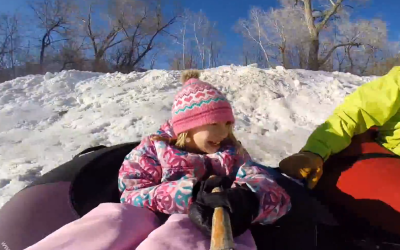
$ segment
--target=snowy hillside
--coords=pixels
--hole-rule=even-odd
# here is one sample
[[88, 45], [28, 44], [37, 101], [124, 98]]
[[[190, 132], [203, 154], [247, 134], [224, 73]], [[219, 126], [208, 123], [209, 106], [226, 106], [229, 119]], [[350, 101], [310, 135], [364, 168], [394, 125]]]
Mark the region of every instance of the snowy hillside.
[[[152, 70], [142, 73], [120, 74], [104, 74], [88, 72], [66, 71], [56, 74], [27, 76], [0, 84], [0, 207], [14, 194], [35, 179], [64, 162], [68, 161], [76, 154], [86, 148], [100, 144], [109, 145], [140, 140], [144, 136], [157, 130], [159, 125], [169, 118], [174, 95], [181, 85], [179, 71]], [[303, 70], [286, 70], [282, 68], [264, 70], [252, 67], [223, 66], [204, 71], [201, 78], [215, 85], [224, 92], [233, 104], [237, 121], [236, 128], [237, 136], [256, 159], [263, 163], [275, 166], [283, 157], [300, 149], [315, 126], [324, 121], [347, 94], [353, 91], [364, 82], [370, 81], [373, 77], [360, 77], [343, 73], [310, 72]]]

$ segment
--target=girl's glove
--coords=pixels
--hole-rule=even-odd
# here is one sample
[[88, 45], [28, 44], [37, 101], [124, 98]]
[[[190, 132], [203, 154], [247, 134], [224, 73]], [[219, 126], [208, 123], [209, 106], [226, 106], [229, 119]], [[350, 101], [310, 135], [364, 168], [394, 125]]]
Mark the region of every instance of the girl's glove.
[[[237, 184], [236, 188], [227, 188], [223, 186], [219, 186], [224, 190], [218, 193], [211, 193], [210, 188], [210, 182], [205, 181], [201, 183], [199, 192], [198, 192], [196, 200], [189, 208], [189, 216], [196, 226], [206, 234], [211, 236], [212, 219], [214, 211], [214, 208], [220, 207], [224, 207], [228, 209], [230, 216], [233, 236], [236, 237], [242, 234], [250, 227], [253, 220], [258, 215], [259, 201], [255, 193], [248, 188], [246, 184], [241, 186]], [[211, 190], [215, 187], [214, 185]]]

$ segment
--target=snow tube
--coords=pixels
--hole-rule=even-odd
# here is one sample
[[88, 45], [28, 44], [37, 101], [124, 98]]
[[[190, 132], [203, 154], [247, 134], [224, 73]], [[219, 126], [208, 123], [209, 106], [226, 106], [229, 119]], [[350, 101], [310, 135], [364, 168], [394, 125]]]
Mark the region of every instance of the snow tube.
[[72, 160], [58, 167], [47, 173], [13, 196], [0, 210], [0, 245], [0, 249], [21, 250], [34, 244], [61, 227], [81, 217], [100, 204], [106, 202], [119, 202], [119, 193], [117, 188], [118, 171], [124, 158], [139, 143], [128, 143], [110, 147], [100, 146], [88, 149], [79, 154]]
[[356, 232], [368, 235], [373, 235], [391, 239], [381, 239], [384, 240], [394, 240], [399, 243], [400, 227], [400, 157], [375, 142], [377, 132], [374, 128], [365, 133], [354, 137], [350, 146], [341, 152], [333, 156], [325, 163], [323, 176], [314, 190], [315, 194], [324, 204], [328, 205], [340, 223]]
[[[118, 172], [124, 158], [139, 143], [128, 143], [109, 147], [101, 146], [85, 150], [70, 161], [52, 170], [41, 177], [11, 198], [0, 210], [0, 245], [5, 249], [22, 250], [36, 243], [61, 227], [83, 216], [102, 203], [119, 202], [119, 194], [117, 182]], [[280, 174], [274, 169], [259, 165], [275, 176], [278, 183], [285, 188], [291, 197], [292, 203], [292, 210], [276, 223], [269, 226], [255, 226], [251, 230], [254, 238], [259, 249], [265, 249], [274, 244], [274, 249], [316, 249], [315, 241], [321, 246], [321, 240], [316, 240], [315, 228], [318, 223], [320, 231], [327, 230], [330, 240], [325, 240], [326, 249], [344, 249], [337, 245], [337, 237], [329, 231], [338, 224], [328, 210], [310, 195], [307, 190]], [[163, 223], [169, 215], [156, 214]], [[292, 240], [287, 238], [292, 236], [297, 238]]]

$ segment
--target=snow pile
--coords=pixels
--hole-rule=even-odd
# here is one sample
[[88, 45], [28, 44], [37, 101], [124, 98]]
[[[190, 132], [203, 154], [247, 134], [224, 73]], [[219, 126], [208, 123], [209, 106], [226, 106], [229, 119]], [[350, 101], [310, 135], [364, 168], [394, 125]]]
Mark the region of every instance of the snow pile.
[[[102, 144], [107, 146], [140, 140], [144, 136], [157, 130], [160, 124], [169, 118], [174, 95], [181, 86], [179, 81], [180, 71], [151, 70], [143, 73], [134, 72], [129, 74], [114, 73], [107, 74], [73, 71], [65, 71], [57, 74], [33, 75], [19, 78], [0, 84], [0, 207], [14, 194], [38, 177], [70, 159], [85, 148]], [[353, 91], [362, 84], [373, 79], [373, 77], [361, 77], [343, 73], [311, 72], [303, 70], [286, 70], [280, 66], [275, 69], [265, 70], [255, 67], [227, 66], [204, 70], [201, 78], [213, 84], [223, 91], [232, 102], [237, 120], [236, 128], [237, 136], [247, 148], [254, 158], [265, 164], [276, 166], [283, 157], [299, 150], [304, 144], [308, 136], [315, 127], [326, 119], [347, 94]]]

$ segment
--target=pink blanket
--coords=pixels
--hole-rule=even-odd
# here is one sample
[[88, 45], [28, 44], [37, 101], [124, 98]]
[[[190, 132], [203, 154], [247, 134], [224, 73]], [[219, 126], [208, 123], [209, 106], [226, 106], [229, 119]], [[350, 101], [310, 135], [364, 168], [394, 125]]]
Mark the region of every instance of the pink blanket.
[[[70, 223], [64, 226], [37, 243], [27, 248], [26, 250], [73, 250], [80, 249], [103, 250], [156, 250], [161, 249], [166, 250], [171, 249], [178, 250], [182, 249], [204, 250], [208, 250], [210, 246], [210, 239], [202, 234], [191, 222], [187, 215], [177, 214], [170, 216], [166, 223], [161, 226], [161, 224], [155, 214], [148, 209], [135, 207], [127, 204], [109, 203], [103, 203], [80, 219]], [[256, 249], [254, 241], [249, 230], [247, 232], [235, 239], [236, 246], [235, 250], [251, 250]]]
[[[136, 249], [139, 250], [182, 250], [186, 249], [205, 250], [210, 250], [210, 238], [203, 235], [194, 225], [186, 214], [175, 214], [170, 216], [166, 223], [152, 232]], [[249, 229], [245, 233], [235, 238], [235, 250], [255, 250], [257, 249], [253, 238]]]

